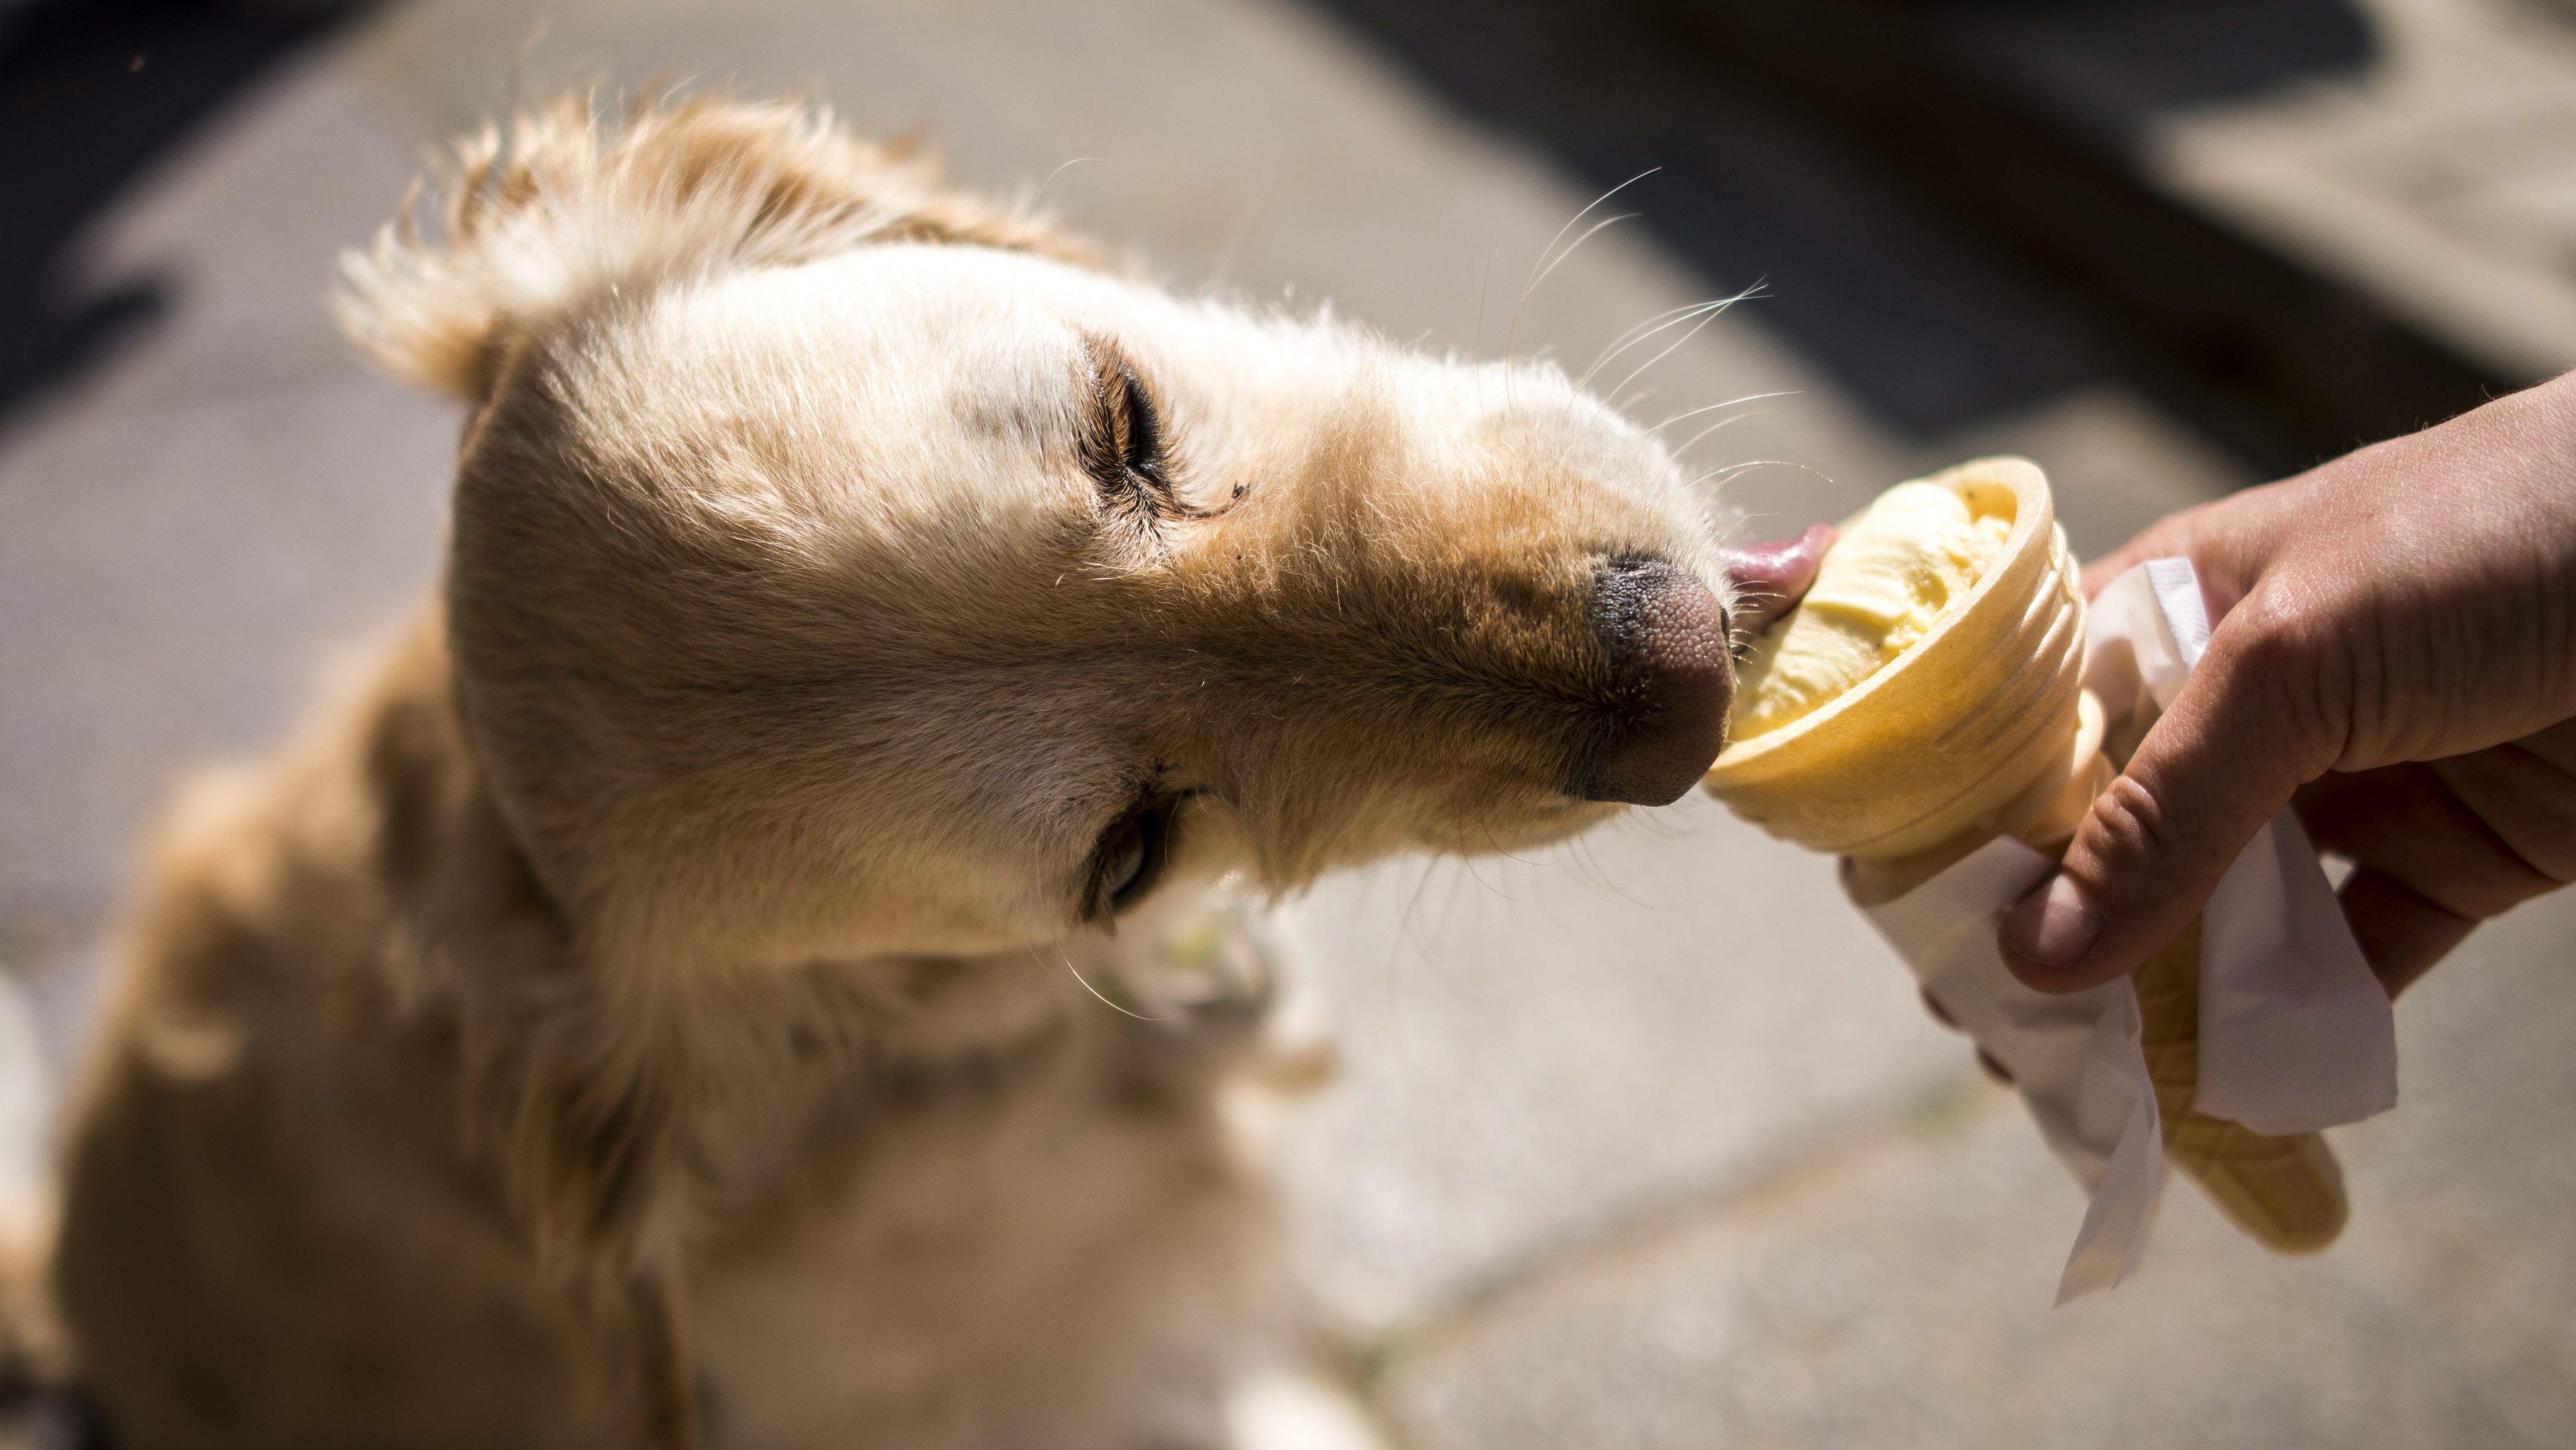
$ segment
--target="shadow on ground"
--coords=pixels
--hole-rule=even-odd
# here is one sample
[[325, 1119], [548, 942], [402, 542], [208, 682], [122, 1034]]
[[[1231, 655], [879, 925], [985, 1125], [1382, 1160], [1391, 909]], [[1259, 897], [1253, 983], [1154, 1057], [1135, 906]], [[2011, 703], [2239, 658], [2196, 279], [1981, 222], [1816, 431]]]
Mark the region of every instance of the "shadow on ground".
[[40, 0], [25, 6], [0, 4], [0, 136], [0, 195], [8, 198], [8, 222], [0, 227], [0, 419], [47, 386], [89, 365], [169, 309], [171, 283], [153, 275], [98, 281], [80, 276], [76, 250], [87, 226], [143, 173], [287, 56], [369, 7], [364, 0]]
[[1637, 0], [1581, 7], [1527, 0], [1330, 0], [1333, 7], [1469, 111], [1554, 155], [1600, 191], [1659, 167], [1615, 198], [1715, 281], [1768, 294], [1760, 312], [1884, 421], [1928, 441], [2106, 383], [2136, 389], [2187, 419], [2258, 472], [2280, 474], [2457, 413], [2512, 385], [2393, 321], [2367, 299], [2164, 194], [2138, 160], [2160, 117], [2370, 65], [2374, 38], [2345, 0], [2026, 0], [1938, 3], [1927, 0]]

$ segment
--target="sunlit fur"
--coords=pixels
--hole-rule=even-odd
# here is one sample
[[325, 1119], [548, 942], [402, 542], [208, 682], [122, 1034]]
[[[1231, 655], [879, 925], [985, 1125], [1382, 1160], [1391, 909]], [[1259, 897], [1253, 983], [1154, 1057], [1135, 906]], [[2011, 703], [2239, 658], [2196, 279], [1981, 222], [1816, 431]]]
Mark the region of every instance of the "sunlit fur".
[[[1101, 267], [1034, 218], [938, 190], [929, 175], [795, 107], [663, 102], [602, 122], [576, 97], [461, 145], [434, 239], [397, 229], [349, 266], [340, 315], [382, 364], [467, 403], [443, 591], [365, 685], [267, 767], [200, 783], [164, 829], [72, 1136], [56, 1283], [86, 1379], [127, 1446], [464, 1445], [1113, 1446], [1221, 1444], [1224, 1384], [1278, 1345], [1279, 1301], [1257, 1182], [1218, 1105], [1257, 1053], [1258, 987], [1129, 1017], [1074, 982], [1138, 1001], [1166, 930], [1225, 876], [1267, 895], [1405, 848], [1478, 853], [1558, 839], [1601, 818], [1568, 784], [1622, 688], [1589, 611], [1603, 562], [1660, 557], [1719, 587], [1702, 514], [1663, 449], [1545, 368], [1431, 360], [1340, 322], [1175, 297]], [[1132, 369], [1169, 438], [1168, 499], [1132, 497], [1098, 476], [1103, 366]], [[1097, 842], [1144, 799], [1179, 799], [1170, 870], [1141, 906], [1113, 921], [1102, 910]]]

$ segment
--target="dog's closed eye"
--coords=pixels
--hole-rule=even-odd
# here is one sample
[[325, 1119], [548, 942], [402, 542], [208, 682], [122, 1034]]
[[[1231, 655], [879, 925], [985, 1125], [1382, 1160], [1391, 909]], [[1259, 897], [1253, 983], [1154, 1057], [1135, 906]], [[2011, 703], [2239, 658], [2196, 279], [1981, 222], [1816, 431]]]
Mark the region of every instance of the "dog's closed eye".
[[1170, 491], [1161, 420], [1152, 395], [1131, 367], [1122, 366], [1114, 383], [1109, 424], [1117, 457], [1127, 478], [1141, 483], [1154, 493], [1168, 498]]
[[1092, 370], [1088, 391], [1089, 413], [1080, 442], [1080, 461], [1113, 511], [1141, 514], [1149, 525], [1168, 513], [1188, 512], [1172, 488], [1161, 415], [1151, 390], [1135, 366], [1116, 345], [1096, 339], [1091, 346]]
[[[1078, 448], [1081, 463], [1113, 515], [1129, 518], [1150, 530], [1167, 518], [1201, 519], [1216, 516], [1225, 506], [1210, 508], [1187, 501], [1176, 487], [1164, 415], [1154, 390], [1139, 367], [1113, 342], [1094, 337], [1090, 342], [1091, 375], [1088, 381], [1088, 410]], [[1227, 507], [1245, 491], [1238, 485]]]

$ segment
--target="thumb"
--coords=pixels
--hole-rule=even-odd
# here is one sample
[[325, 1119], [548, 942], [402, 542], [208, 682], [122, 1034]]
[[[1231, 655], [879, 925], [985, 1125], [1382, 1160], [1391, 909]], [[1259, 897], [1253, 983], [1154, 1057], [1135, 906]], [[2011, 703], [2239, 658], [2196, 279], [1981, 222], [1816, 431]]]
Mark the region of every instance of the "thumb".
[[2292, 663], [2288, 631], [2265, 627], [2273, 612], [2251, 600], [2226, 618], [2177, 698], [2082, 822], [2056, 877], [2024, 898], [2004, 917], [1999, 942], [2005, 962], [2024, 983], [2044, 991], [2076, 991], [2127, 973], [2184, 930], [2243, 847], [2304, 781], [2324, 772], [2335, 758], [2312, 709], [2300, 705], [2289, 682], [2317, 677]]

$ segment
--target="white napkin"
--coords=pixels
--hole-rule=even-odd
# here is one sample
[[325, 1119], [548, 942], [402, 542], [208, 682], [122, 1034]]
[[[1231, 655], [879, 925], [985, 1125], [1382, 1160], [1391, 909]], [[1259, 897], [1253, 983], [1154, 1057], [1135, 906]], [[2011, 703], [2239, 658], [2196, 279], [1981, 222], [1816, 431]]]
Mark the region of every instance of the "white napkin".
[[[2135, 1269], [2164, 1173], [2160, 1122], [2142, 1053], [2137, 996], [2126, 978], [2063, 997], [2032, 991], [2010, 975], [1993, 944], [2002, 913], [2047, 875], [2051, 862], [2016, 841], [1999, 838], [1899, 899], [1862, 909], [1927, 990], [1975, 1041], [2009, 1070], [2044, 1137], [2093, 1195], [2060, 1281], [2058, 1303], [2115, 1284]], [[2271, 1135], [2301, 1132], [2361, 1120], [2395, 1105], [2395, 1030], [2389, 1000], [2360, 954], [2301, 825], [2286, 808], [2268, 823], [2231, 866], [2204, 911], [2197, 1109]], [[2090, 606], [2085, 684], [2101, 698], [2111, 723], [2106, 749], [2122, 760], [2173, 699], [2208, 641], [2209, 623], [2195, 572], [2185, 559], [2158, 559], [2122, 574]]]

